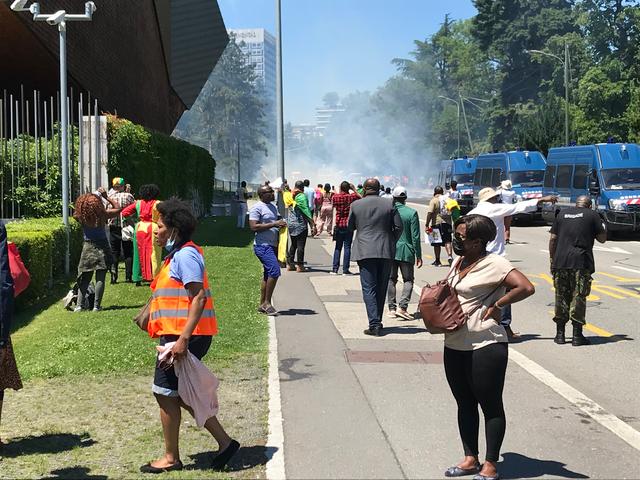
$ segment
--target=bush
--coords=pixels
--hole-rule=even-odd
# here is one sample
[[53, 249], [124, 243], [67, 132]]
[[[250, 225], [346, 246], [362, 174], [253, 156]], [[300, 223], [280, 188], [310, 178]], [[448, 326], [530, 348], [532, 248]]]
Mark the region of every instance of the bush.
[[[16, 244], [25, 265], [31, 276], [31, 282], [27, 290], [18, 297], [18, 307], [34, 303], [37, 300], [47, 296], [54, 281], [63, 277], [66, 246], [66, 238], [64, 228], [60, 218], [38, 219], [12, 222], [7, 224], [8, 239]], [[82, 248], [82, 235], [80, 225], [70, 217], [70, 273], [74, 277]]]
[[215, 161], [205, 149], [167, 135], [149, 130], [124, 119], [108, 115], [108, 139], [109, 157], [107, 169], [110, 177], [120, 176], [133, 186], [134, 193], [141, 184], [154, 183], [159, 186], [162, 198], [168, 198], [174, 195], [191, 202], [195, 212], [199, 217], [208, 212], [213, 198], [213, 184], [215, 172]]

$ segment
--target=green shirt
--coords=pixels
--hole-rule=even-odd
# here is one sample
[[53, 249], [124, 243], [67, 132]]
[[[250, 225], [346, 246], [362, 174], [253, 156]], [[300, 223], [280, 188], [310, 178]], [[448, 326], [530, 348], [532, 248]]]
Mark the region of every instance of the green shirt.
[[417, 258], [422, 258], [421, 246], [419, 217], [417, 211], [399, 202], [395, 202], [395, 206], [400, 215], [404, 227], [401, 235], [396, 245], [396, 253], [395, 260], [405, 262], [414, 263]]

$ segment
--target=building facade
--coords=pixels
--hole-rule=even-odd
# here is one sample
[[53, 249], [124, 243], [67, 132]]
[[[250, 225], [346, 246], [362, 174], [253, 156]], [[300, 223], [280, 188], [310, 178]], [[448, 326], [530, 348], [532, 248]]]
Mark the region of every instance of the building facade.
[[236, 42], [242, 51], [247, 57], [247, 64], [252, 66], [259, 82], [263, 87], [268, 98], [275, 98], [276, 92], [276, 40], [274, 36], [264, 29], [260, 28], [254, 29], [230, 29], [228, 32], [234, 36]]

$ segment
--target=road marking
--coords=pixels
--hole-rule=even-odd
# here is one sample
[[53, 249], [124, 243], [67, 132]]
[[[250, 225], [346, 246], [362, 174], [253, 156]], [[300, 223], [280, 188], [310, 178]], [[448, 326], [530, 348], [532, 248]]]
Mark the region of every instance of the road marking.
[[[543, 273], [539, 274], [531, 274], [528, 276], [536, 278], [540, 278], [544, 280], [550, 285], [552, 290], [555, 291], [555, 288], [554, 283], [552, 277], [547, 274]], [[587, 301], [599, 301], [600, 299], [601, 298], [596, 295], [591, 294], [587, 297]]]
[[550, 253], [550, 251], [546, 249], [542, 249], [539, 251], [546, 253]]
[[[270, 480], [276, 480], [285, 479], [284, 444], [283, 424], [281, 403], [278, 350], [275, 321], [275, 316], [269, 316], [269, 378], [268, 382], [269, 404], [269, 408], [267, 450], [266, 455], [268, 459], [266, 466], [266, 478]], [[275, 449], [269, 457], [269, 449]]]
[[631, 278], [610, 274], [603, 272], [596, 272], [596, 274], [605, 276], [617, 280], [615, 281], [626, 282], [633, 282], [638, 283], [640, 282], [640, 278]]
[[614, 415], [608, 412], [598, 404], [553, 374], [518, 351], [514, 348], [510, 348], [509, 357], [517, 364], [534, 377], [549, 387], [568, 401], [588, 415], [594, 420], [640, 452], [640, 433], [622, 420]]
[[616, 268], [617, 269], [634, 273], [639, 274], [640, 274], [640, 270], [637, 270], [625, 267], [619, 266], [612, 266], [612, 268]]
[[606, 285], [598, 285], [599, 288], [602, 288], [614, 291], [627, 296], [640, 299], [640, 295], [639, 294], [628, 289], [617, 287]]
[[607, 247], [595, 246], [594, 245], [593, 250], [606, 252], [610, 253], [627, 254], [631, 255], [631, 252], [629, 252], [618, 247]]
[[603, 288], [606, 286], [592, 285], [591, 289], [603, 294], [619, 300], [624, 299], [625, 299], [625, 297], [617, 294], [609, 292]]
[[585, 324], [584, 328], [599, 336], [608, 338], [614, 336], [614, 334], [598, 327], [594, 325], [588, 323], [586, 324]]

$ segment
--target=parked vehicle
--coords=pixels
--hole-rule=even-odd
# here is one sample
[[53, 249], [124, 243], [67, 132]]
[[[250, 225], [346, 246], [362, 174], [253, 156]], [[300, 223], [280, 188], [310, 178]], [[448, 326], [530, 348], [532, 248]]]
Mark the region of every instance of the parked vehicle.
[[447, 168], [443, 170], [443, 185], [448, 190], [453, 179], [457, 182], [457, 189], [460, 193], [461, 197], [458, 202], [462, 214], [468, 213], [474, 206], [473, 196], [474, 190], [473, 191], [475, 173], [477, 160], [473, 158], [464, 157], [442, 162], [446, 163]]
[[544, 205], [543, 217], [547, 223], [552, 223], [558, 212], [562, 209], [574, 205], [578, 195], [591, 195], [593, 202], [593, 208], [598, 211], [610, 232], [640, 230], [640, 147], [636, 144], [614, 143], [602, 143], [600, 144], [551, 148], [547, 160], [547, 167], [545, 172], [543, 194], [548, 195], [556, 195], [560, 198], [556, 205]]
[[[545, 156], [537, 151], [516, 151], [483, 154], [478, 156], [474, 181], [474, 199], [477, 199], [478, 192], [485, 187], [499, 188], [502, 180], [510, 180], [517, 201], [542, 197], [543, 181], [546, 164]], [[537, 212], [517, 215], [515, 220], [531, 220], [540, 219], [542, 212], [540, 207]]]

